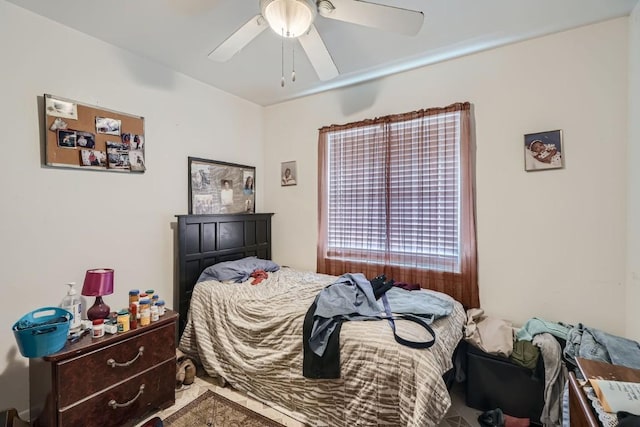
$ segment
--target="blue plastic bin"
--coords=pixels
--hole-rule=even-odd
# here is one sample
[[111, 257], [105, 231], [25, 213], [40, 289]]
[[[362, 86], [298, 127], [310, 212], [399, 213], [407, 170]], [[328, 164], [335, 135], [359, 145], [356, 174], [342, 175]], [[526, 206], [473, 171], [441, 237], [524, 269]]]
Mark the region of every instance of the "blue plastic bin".
[[73, 316], [69, 311], [56, 307], [45, 307], [32, 311], [24, 316], [14, 324], [12, 329], [20, 352], [24, 357], [33, 358], [42, 357], [56, 352], [60, 350], [64, 347], [68, 334], [70, 323]]

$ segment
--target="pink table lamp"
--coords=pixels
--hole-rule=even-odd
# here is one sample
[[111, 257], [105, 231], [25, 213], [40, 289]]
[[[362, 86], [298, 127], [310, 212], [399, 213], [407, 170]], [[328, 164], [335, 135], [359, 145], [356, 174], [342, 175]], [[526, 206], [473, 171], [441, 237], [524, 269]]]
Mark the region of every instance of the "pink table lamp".
[[107, 318], [110, 313], [110, 307], [102, 301], [102, 295], [109, 295], [113, 293], [114, 269], [97, 269], [87, 270], [81, 294], [87, 296], [94, 296], [96, 297], [94, 305], [87, 310], [87, 316], [89, 320], [102, 319]]

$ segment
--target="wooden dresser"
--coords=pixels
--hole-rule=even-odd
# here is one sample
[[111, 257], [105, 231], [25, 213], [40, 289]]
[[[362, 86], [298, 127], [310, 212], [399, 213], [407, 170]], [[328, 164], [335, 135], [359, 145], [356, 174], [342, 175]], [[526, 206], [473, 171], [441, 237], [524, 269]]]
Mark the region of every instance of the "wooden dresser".
[[[573, 427], [600, 427], [601, 424], [591, 403], [573, 372], [569, 373], [569, 391], [570, 425]], [[640, 370], [599, 361], [586, 359], [578, 357], [576, 362], [584, 378], [591, 379], [595, 378], [616, 381], [622, 381], [640, 383]]]
[[596, 416], [589, 400], [584, 393], [584, 392], [573, 372], [569, 372], [569, 400], [570, 422], [571, 427], [600, 427], [600, 424]]
[[175, 388], [176, 366], [175, 342], [178, 313], [166, 309], [166, 314], [152, 324], [122, 333], [93, 338], [88, 335], [72, 345], [67, 343], [61, 351], [45, 357], [30, 360], [30, 403], [32, 424], [36, 426], [58, 426], [62, 427], [94, 425], [104, 427], [133, 425], [148, 413], [171, 406], [175, 403]]

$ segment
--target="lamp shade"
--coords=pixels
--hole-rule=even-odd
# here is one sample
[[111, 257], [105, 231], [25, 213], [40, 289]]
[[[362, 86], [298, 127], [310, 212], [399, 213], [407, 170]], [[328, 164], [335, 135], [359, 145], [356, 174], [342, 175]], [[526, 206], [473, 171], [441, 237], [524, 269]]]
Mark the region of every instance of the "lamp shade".
[[274, 32], [285, 37], [295, 38], [301, 36], [308, 30], [315, 18], [317, 10], [314, 1], [310, 0], [261, 0], [261, 6], [262, 14]]
[[90, 269], [92, 270], [87, 270], [82, 290], [82, 295], [87, 296], [99, 296], [108, 295], [113, 293], [114, 271], [113, 269]]

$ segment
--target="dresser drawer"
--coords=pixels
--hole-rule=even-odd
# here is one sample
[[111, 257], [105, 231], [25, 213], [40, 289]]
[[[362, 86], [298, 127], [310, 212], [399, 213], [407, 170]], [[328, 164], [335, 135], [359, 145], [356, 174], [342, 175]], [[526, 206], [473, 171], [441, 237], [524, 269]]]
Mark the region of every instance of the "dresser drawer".
[[58, 426], [63, 427], [87, 426], [114, 427], [119, 427], [132, 424], [139, 418], [153, 410], [169, 407], [175, 403], [175, 360], [170, 360], [112, 387], [73, 406], [58, 411]]
[[[89, 396], [170, 359], [175, 363], [175, 323], [173, 322], [162, 327], [151, 329], [147, 332], [75, 358], [71, 358], [58, 364], [56, 371], [58, 385], [57, 392], [58, 408], [64, 408]], [[110, 360], [119, 365], [111, 367]], [[175, 382], [175, 365], [173, 378]]]

